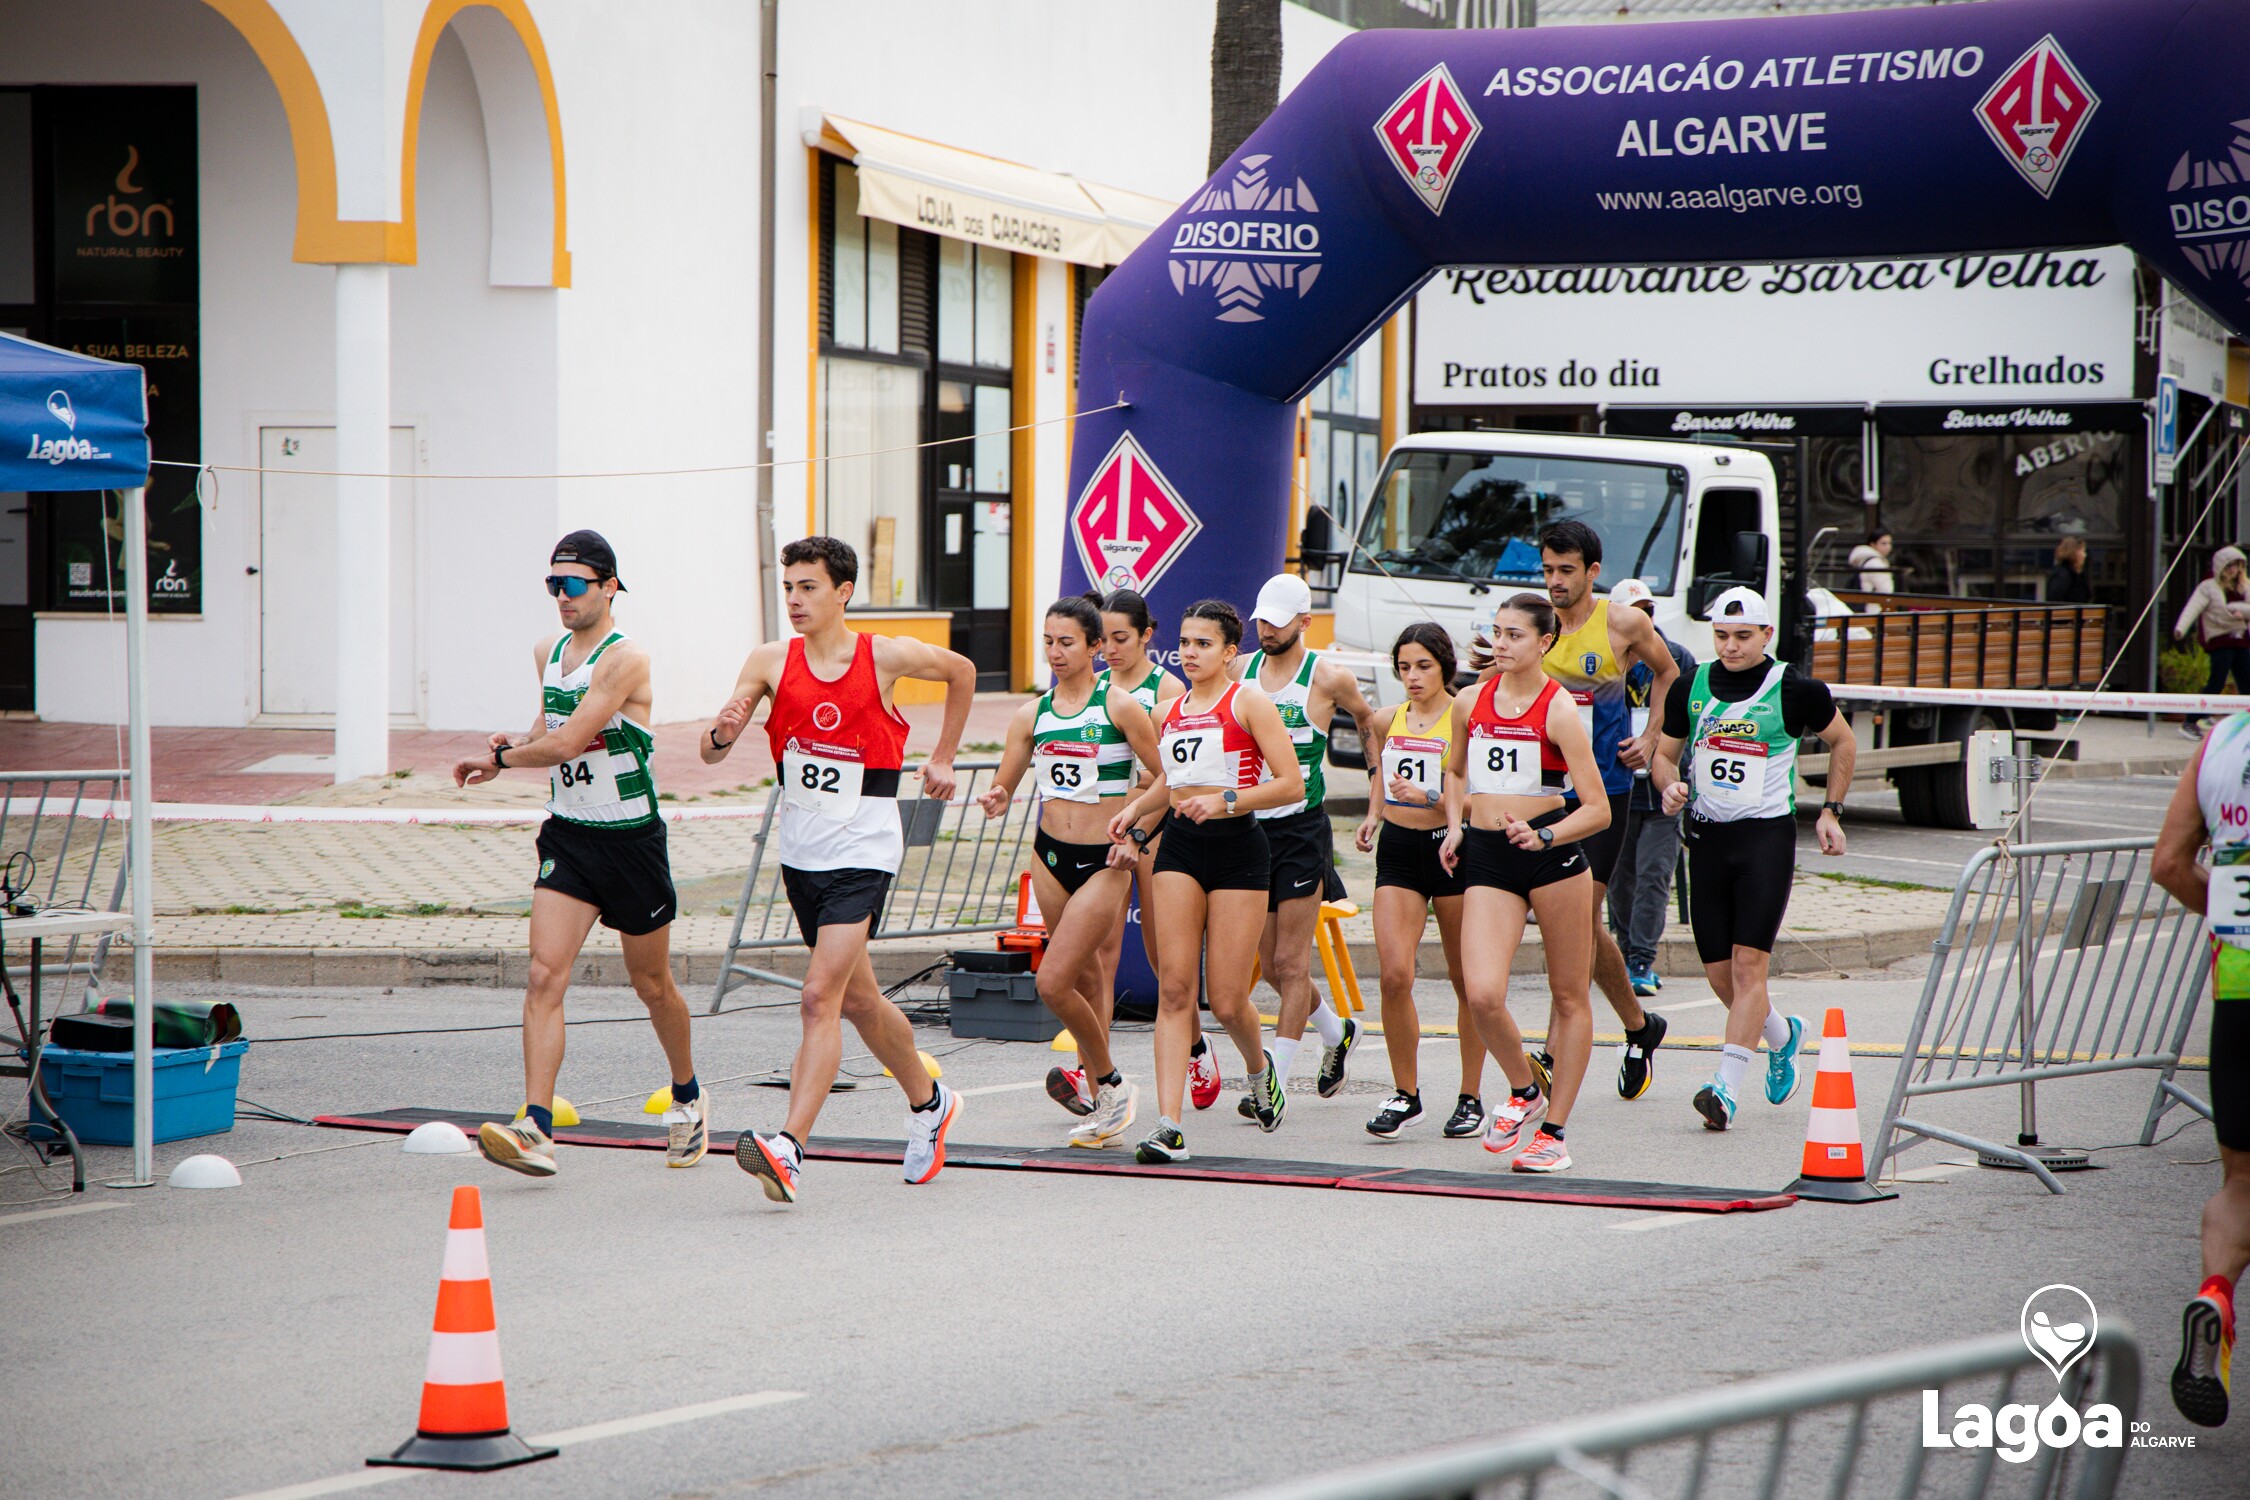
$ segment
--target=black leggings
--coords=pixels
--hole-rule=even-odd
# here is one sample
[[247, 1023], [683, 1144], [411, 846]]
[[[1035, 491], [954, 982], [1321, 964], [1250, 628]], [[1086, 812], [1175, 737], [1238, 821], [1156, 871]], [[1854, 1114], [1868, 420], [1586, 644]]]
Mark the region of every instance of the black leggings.
[[1699, 959], [1706, 965], [1729, 961], [1736, 946], [1772, 952], [1786, 912], [1795, 865], [1795, 819], [1789, 815], [1718, 822], [1691, 816], [1682, 819], [1689, 860], [1691, 924]]

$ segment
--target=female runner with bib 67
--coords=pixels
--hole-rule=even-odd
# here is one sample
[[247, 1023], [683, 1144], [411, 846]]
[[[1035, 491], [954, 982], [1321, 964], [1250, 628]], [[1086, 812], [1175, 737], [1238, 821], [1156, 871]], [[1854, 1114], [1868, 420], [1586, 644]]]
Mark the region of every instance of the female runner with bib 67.
[[1164, 710], [1159, 746], [1158, 779], [1112, 820], [1113, 863], [1129, 868], [1155, 828], [1164, 836], [1152, 870], [1159, 1008], [1154, 1038], [1160, 1123], [1138, 1148], [1138, 1161], [1153, 1165], [1189, 1159], [1180, 1121], [1196, 1018], [1199, 970], [1212, 1015], [1224, 1026], [1242, 1055], [1257, 1123], [1268, 1133], [1280, 1123], [1286, 1100], [1249, 998], [1251, 973], [1267, 910], [1271, 862], [1265, 832], [1250, 813], [1302, 799], [1304, 777], [1275, 703], [1252, 682], [1231, 682], [1228, 670], [1242, 639], [1242, 622], [1231, 604], [1205, 600], [1188, 608], [1180, 625], [1180, 660], [1189, 690]]

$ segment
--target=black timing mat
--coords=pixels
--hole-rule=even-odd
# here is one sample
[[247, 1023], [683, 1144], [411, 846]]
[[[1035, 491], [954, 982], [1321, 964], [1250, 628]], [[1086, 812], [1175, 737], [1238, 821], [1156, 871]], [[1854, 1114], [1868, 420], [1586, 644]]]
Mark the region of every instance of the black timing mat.
[[[1184, 1163], [1156, 1166], [1139, 1165], [1128, 1151], [948, 1144], [945, 1164], [957, 1168], [1074, 1172], [1118, 1176], [1232, 1182], [1628, 1208], [1719, 1213], [1776, 1209], [1797, 1201], [1790, 1193], [1503, 1172], [1482, 1173], [1425, 1168], [1373, 1169], [1356, 1165], [1233, 1157], [1196, 1157]], [[508, 1115], [423, 1108], [401, 1108], [314, 1117], [316, 1125], [402, 1134], [430, 1121], [449, 1121], [471, 1134], [486, 1120], [506, 1122]], [[666, 1140], [661, 1125], [651, 1117], [648, 1123], [590, 1120], [554, 1131], [558, 1143], [583, 1146], [662, 1150]], [[901, 1141], [815, 1137], [806, 1150], [810, 1159], [896, 1164], [903, 1158]], [[739, 1132], [712, 1132], [712, 1151], [730, 1154]]]

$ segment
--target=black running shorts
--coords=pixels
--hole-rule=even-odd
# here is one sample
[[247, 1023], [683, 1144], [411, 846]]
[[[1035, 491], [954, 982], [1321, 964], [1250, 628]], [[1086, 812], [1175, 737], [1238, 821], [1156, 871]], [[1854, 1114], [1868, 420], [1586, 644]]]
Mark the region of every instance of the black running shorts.
[[2229, 1150], [2250, 1152], [2250, 999], [2212, 1001], [2209, 1088], [2218, 1143]]
[[784, 888], [806, 947], [816, 947], [820, 927], [832, 925], [851, 925], [866, 922], [871, 934], [881, 914], [894, 876], [889, 872], [857, 868], [811, 871], [782, 866]]
[[[1504, 833], [1472, 827], [1465, 827], [1457, 866], [1465, 886], [1485, 886], [1507, 891], [1528, 901], [1532, 890], [1581, 874], [1587, 869], [1583, 846], [1576, 842], [1558, 842], [1542, 850], [1519, 850]], [[1531, 820], [1533, 828], [1548, 826], [1568, 815], [1568, 809], [1559, 809]]]
[[1333, 850], [1333, 828], [1325, 808], [1314, 808], [1281, 817], [1258, 820], [1267, 837], [1270, 852], [1269, 911], [1277, 910], [1284, 902], [1316, 896], [1323, 900], [1341, 900], [1347, 891], [1335, 868]]
[[1796, 829], [1793, 815], [1720, 822], [1698, 818], [1691, 813], [1682, 819], [1682, 834], [1688, 850], [1691, 926], [1700, 961], [1707, 965], [1729, 961], [1736, 946], [1773, 952], [1786, 911], [1795, 869]]
[[534, 887], [554, 891], [599, 909], [601, 924], [626, 935], [645, 935], [669, 924], [676, 916], [676, 895], [669, 868], [666, 825], [660, 821], [617, 828], [549, 816], [540, 826], [534, 845], [540, 861]]
[[1380, 828], [1376, 849], [1376, 887], [1394, 886], [1410, 889], [1427, 899], [1442, 899], [1462, 896], [1466, 886], [1459, 873], [1448, 874], [1439, 860], [1439, 850], [1447, 831], [1443, 826], [1423, 831], [1385, 822]]
[[[1630, 792], [1620, 792], [1607, 795], [1611, 815], [1608, 827], [1579, 841], [1596, 884], [1608, 886], [1623, 849], [1627, 830], [1627, 818]], [[1575, 811], [1576, 798], [1565, 802], [1564, 812]]]
[[1256, 818], [1245, 815], [1212, 819], [1199, 824], [1169, 812], [1159, 828], [1163, 838], [1152, 866], [1152, 878], [1173, 870], [1194, 877], [1205, 891], [1232, 890], [1270, 891], [1271, 863], [1267, 833]]
[[1035, 857], [1061, 885], [1067, 894], [1074, 894], [1090, 879], [1106, 867], [1111, 845], [1107, 843], [1085, 844], [1064, 842], [1051, 837], [1043, 828], [1035, 831], [1033, 850]]

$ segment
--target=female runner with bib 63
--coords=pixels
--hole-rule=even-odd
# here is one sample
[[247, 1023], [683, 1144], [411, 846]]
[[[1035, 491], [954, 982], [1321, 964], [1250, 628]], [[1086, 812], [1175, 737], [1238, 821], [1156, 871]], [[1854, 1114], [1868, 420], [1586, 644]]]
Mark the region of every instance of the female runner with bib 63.
[[1159, 1009], [1154, 1042], [1160, 1121], [1136, 1153], [1142, 1163], [1159, 1164], [1189, 1159], [1180, 1121], [1196, 1018], [1199, 970], [1212, 1015], [1224, 1026], [1243, 1057], [1256, 1120], [1269, 1133], [1279, 1124], [1286, 1102], [1248, 992], [1269, 893], [1270, 859], [1265, 832], [1250, 813], [1295, 802], [1304, 796], [1302, 771], [1277, 707], [1254, 683], [1230, 681], [1228, 669], [1242, 638], [1242, 622], [1230, 604], [1204, 600], [1188, 608], [1180, 627], [1181, 666], [1189, 691], [1171, 702], [1162, 719], [1157, 780], [1112, 820], [1113, 863], [1130, 868], [1161, 813], [1163, 841], [1153, 865]]
[[[1483, 1145], [1490, 1152], [1511, 1154], [1517, 1171], [1555, 1173], [1571, 1166], [1562, 1130], [1587, 1068], [1591, 1046], [1592, 876], [1578, 840], [1606, 828], [1611, 814], [1607, 797], [1587, 794], [1566, 812], [1566, 791], [1602, 786], [1592, 744], [1571, 697], [1544, 669], [1544, 658], [1559, 628], [1554, 606], [1541, 595], [1524, 593], [1501, 604], [1492, 626], [1496, 674], [1473, 696], [1455, 698], [1445, 797], [1448, 832], [1440, 848], [1440, 862], [1464, 878], [1462, 957], [1468, 1003], [1488, 1048], [1507, 1079], [1512, 1094], [1490, 1111]], [[1531, 912], [1537, 913], [1552, 1002], [1548, 1045], [1555, 1061], [1544, 1093], [1507, 1005], [1510, 966]]]
[[1076, 1038], [1091, 1099], [1081, 1096], [1076, 1079], [1059, 1067], [1049, 1071], [1049, 1095], [1086, 1122], [1070, 1135], [1071, 1145], [1098, 1148], [1114, 1144], [1134, 1120], [1137, 1090], [1116, 1071], [1107, 1041], [1108, 1019], [1090, 1000], [1101, 979], [1100, 950], [1123, 916], [1132, 869], [1110, 863], [1109, 816], [1136, 787], [1136, 764], [1154, 766], [1158, 747], [1149, 714], [1129, 692], [1093, 672], [1103, 617], [1085, 598], [1066, 598], [1051, 604], [1044, 621], [1044, 648], [1055, 686], [1019, 709], [1011, 720], [999, 768], [989, 789], [977, 800], [988, 819], [1004, 817], [1028, 768], [1039, 798], [1031, 880], [1049, 936], [1037, 977], [1039, 997]]

